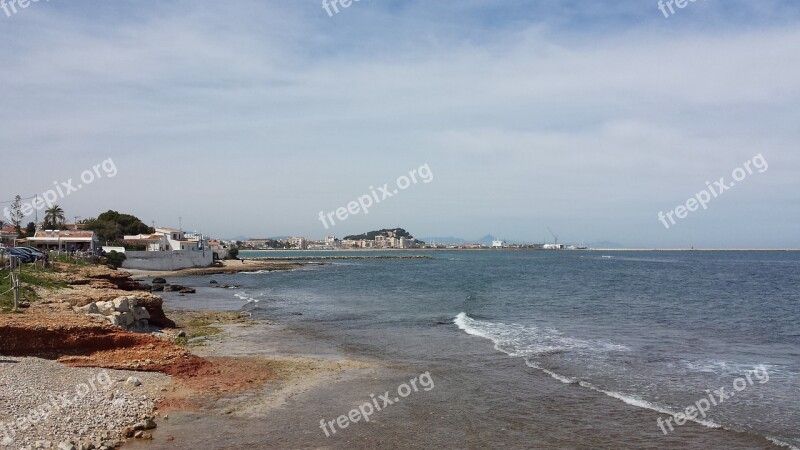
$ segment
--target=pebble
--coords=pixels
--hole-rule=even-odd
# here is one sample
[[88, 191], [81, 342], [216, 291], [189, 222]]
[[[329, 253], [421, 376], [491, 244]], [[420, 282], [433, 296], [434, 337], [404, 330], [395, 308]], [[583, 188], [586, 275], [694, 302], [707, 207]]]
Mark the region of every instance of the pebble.
[[[8, 424], [27, 417], [36, 417], [36, 422], [28, 420], [23, 427], [14, 427], [6, 438], [0, 432], [0, 450], [12, 449], [88, 450], [116, 448], [123, 442], [125, 429], [133, 424], [142, 424], [143, 431], [155, 428], [154, 416], [156, 409], [154, 402], [162, 387], [169, 383], [169, 377], [163, 374], [126, 371], [95, 368], [71, 368], [54, 361], [35, 358], [19, 358], [3, 357], [0, 367], [0, 422]], [[37, 410], [50, 411], [49, 416], [35, 415]], [[139, 383], [128, 383], [134, 377]], [[133, 386], [143, 386], [135, 390]], [[107, 376], [100, 376], [105, 371]], [[150, 434], [145, 432], [143, 438]]]

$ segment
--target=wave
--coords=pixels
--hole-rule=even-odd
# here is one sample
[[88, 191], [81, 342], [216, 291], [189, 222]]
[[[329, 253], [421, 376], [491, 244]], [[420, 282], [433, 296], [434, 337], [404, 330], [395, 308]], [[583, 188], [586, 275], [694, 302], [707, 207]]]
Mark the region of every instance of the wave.
[[[571, 351], [584, 352], [603, 352], [628, 350], [625, 346], [596, 341], [594, 342], [581, 339], [566, 337], [556, 330], [548, 330], [529, 325], [497, 323], [477, 320], [462, 312], [455, 318], [454, 323], [462, 330], [469, 334], [485, 338], [494, 342], [497, 350], [512, 356], [525, 358], [526, 365], [541, 371], [566, 384], [573, 384], [602, 393], [631, 405], [675, 416], [677, 412], [635, 396], [619, 392], [602, 389], [586, 381], [556, 373], [533, 361], [531, 357], [536, 357]], [[694, 421], [710, 428], [720, 428], [721, 426], [713, 422], [700, 419]]]
[[791, 450], [800, 450], [798, 447], [792, 444], [779, 440], [779, 439], [767, 436], [766, 439], [776, 445], [781, 447], [785, 447], [790, 449]]
[[257, 297], [263, 297], [264, 295], [263, 293], [256, 296], [252, 296], [247, 293], [239, 292], [234, 295], [235, 297], [248, 303], [258, 303], [261, 299]]
[[565, 336], [556, 329], [547, 329], [529, 325], [498, 323], [477, 320], [462, 312], [453, 321], [459, 328], [467, 333], [491, 340], [495, 345], [495, 349], [511, 356], [520, 357], [543, 356], [569, 352], [593, 353], [615, 351], [625, 351], [630, 349], [624, 346], [600, 341], [591, 341]]

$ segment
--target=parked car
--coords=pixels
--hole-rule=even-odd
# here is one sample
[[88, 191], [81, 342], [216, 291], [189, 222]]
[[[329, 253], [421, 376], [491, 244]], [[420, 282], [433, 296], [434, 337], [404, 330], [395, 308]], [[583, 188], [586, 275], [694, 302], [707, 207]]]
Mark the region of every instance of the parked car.
[[18, 248], [28, 252], [29, 253], [38, 258], [43, 258], [45, 257], [45, 253], [38, 249], [31, 247], [16, 247]]
[[19, 248], [9, 248], [6, 250], [8, 255], [18, 258], [21, 262], [26, 263], [31, 263], [35, 261], [36, 257], [32, 254], [23, 250]]

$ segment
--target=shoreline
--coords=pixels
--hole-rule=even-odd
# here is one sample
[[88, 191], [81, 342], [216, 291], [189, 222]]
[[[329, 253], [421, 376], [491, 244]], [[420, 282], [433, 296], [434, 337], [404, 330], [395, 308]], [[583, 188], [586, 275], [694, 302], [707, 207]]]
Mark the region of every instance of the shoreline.
[[175, 270], [161, 270], [155, 271], [123, 268], [121, 270], [129, 273], [135, 277], [140, 278], [170, 277], [197, 276], [231, 274], [248, 272], [269, 271], [282, 271], [297, 270], [307, 266], [323, 265], [323, 263], [303, 262], [291, 262], [269, 261], [250, 259], [245, 259], [241, 260], [229, 260], [223, 261], [223, 267], [211, 267], [191, 268]]

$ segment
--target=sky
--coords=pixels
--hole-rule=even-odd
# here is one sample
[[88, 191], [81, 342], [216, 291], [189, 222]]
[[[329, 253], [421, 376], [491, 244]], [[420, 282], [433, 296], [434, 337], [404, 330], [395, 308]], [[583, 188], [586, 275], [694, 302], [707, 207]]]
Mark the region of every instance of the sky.
[[[56, 199], [68, 218], [89, 218], [109, 209], [134, 214], [147, 223], [206, 233], [217, 237], [340, 236], [399, 226], [418, 236], [454, 236], [473, 240], [488, 233], [510, 241], [552, 242], [548, 226], [566, 243], [613, 241], [629, 247], [800, 248], [800, 3], [794, 0], [697, 0], [665, 18], [656, 0], [423, 1], [360, 0], [329, 14], [320, 1], [135, 1], [41, 0], [12, 12], [0, 9], [0, 201], [43, 194], [57, 186], [68, 192]], [[699, 207], [695, 200], [721, 177], [728, 188]], [[368, 196], [373, 205], [336, 217], [336, 210]], [[400, 189], [396, 180], [414, 171], [431, 175]], [[731, 187], [734, 169], [752, 169]], [[679, 204], [695, 208], [677, 216]]]

